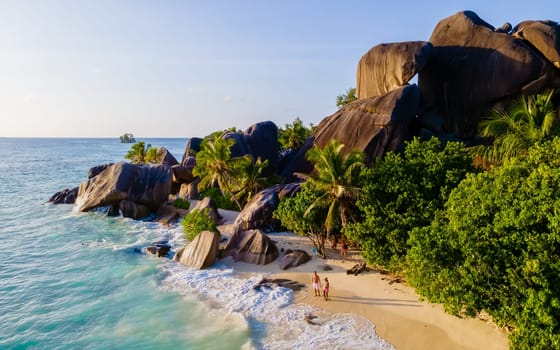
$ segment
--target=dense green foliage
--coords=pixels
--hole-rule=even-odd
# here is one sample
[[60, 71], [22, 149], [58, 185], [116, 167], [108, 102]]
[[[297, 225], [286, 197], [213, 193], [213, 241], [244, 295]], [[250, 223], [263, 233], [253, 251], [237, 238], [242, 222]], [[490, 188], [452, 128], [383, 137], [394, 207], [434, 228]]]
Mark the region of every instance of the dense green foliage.
[[325, 257], [324, 245], [325, 239], [325, 229], [323, 223], [326, 216], [326, 210], [316, 207], [308, 211], [308, 209], [316, 199], [318, 194], [312, 190], [309, 186], [303, 185], [301, 191], [295, 196], [291, 198], [284, 198], [280, 203], [278, 207], [273, 213], [273, 217], [281, 222], [282, 226], [290, 231], [302, 236], [308, 237], [316, 248], [318, 252], [321, 256]]
[[296, 118], [291, 124], [286, 124], [284, 129], [280, 128], [278, 131], [278, 137], [282, 150], [286, 150], [291, 149], [296, 150], [303, 146], [307, 138], [311, 135], [314, 128], [313, 124], [310, 124], [310, 128], [306, 128], [300, 118]]
[[210, 231], [217, 232], [217, 225], [208, 214], [208, 208], [203, 211], [197, 209], [188, 213], [183, 219], [181, 223], [183, 227], [186, 237], [191, 242], [200, 232], [205, 231]]
[[225, 194], [221, 192], [219, 188], [215, 187], [209, 187], [200, 192], [200, 197], [202, 198], [209, 197], [215, 202], [217, 207], [223, 209], [235, 211], [238, 211], [239, 209], [236, 203], [232, 199], [232, 198]]
[[560, 209], [560, 139], [556, 138], [551, 142], [538, 144], [529, 150], [527, 157], [509, 162], [483, 173], [469, 175], [451, 194], [444, 210], [440, 212], [430, 226], [413, 230], [409, 242], [412, 247], [407, 258], [409, 267], [408, 274], [409, 281], [416, 287], [418, 292], [432, 301], [444, 303], [448, 311], [458, 314], [465, 313], [471, 315], [482, 310], [488, 313], [499, 323], [514, 328], [510, 337], [512, 349], [560, 349]]
[[560, 135], [559, 111], [553, 106], [553, 90], [545, 93], [531, 96], [522, 96], [513, 101], [506, 109], [494, 109], [487, 120], [483, 120], [480, 124], [482, 136], [493, 138], [493, 144], [488, 146], [479, 146], [476, 150], [478, 155], [491, 164], [500, 164], [506, 160], [525, 155], [530, 147], [536, 143], [544, 141]]
[[414, 227], [429, 226], [437, 210], [442, 208], [450, 192], [464, 178], [466, 173], [473, 171], [472, 158], [461, 143], [448, 142], [444, 147], [437, 138], [425, 142], [415, 139], [407, 144], [403, 155], [392, 153], [386, 154], [384, 158], [379, 159], [369, 168], [364, 170], [361, 175], [362, 192], [357, 204], [364, 220], [348, 225], [344, 231], [349, 240], [361, 243], [363, 256], [371, 263], [382, 265], [393, 271], [398, 271], [404, 268], [405, 257], [410, 247], [408, 243], [409, 233]]
[[341, 107], [342, 107], [356, 100], [357, 100], [356, 92], [356, 88], [349, 88], [345, 93], [337, 96], [336, 101], [336, 106]]
[[190, 207], [190, 203], [188, 200], [181, 198], [177, 198], [173, 201], [172, 205], [177, 208], [179, 209], [183, 209], [188, 210]]
[[312, 174], [297, 174], [306, 180], [307, 185], [315, 191], [318, 195], [316, 199], [312, 202], [305, 214], [306, 216], [313, 208], [326, 208], [327, 212], [324, 225], [328, 236], [338, 231], [347, 224], [349, 218], [353, 218], [353, 213], [355, 210], [355, 202], [358, 197], [360, 189], [357, 186], [360, 170], [364, 166], [362, 152], [352, 151], [347, 154], [343, 152], [344, 146], [334, 139], [322, 148], [315, 146], [308, 151], [306, 155], [309, 161], [313, 163], [314, 167]]
[[241, 203], [245, 204], [251, 200], [255, 194], [264, 189], [271, 183], [268, 178], [261, 175], [263, 171], [268, 165], [268, 160], [263, 161], [259, 158], [255, 161], [251, 161], [247, 162], [245, 169], [240, 175], [241, 179], [240, 186], [235, 194], [239, 199]]
[[150, 144], [146, 145], [144, 141], [139, 141], [132, 145], [130, 149], [124, 157], [125, 159], [129, 159], [134, 164], [138, 164], [140, 165], [157, 162], [161, 158], [160, 156], [159, 147], [151, 146]]
[[230, 149], [234, 144], [234, 139], [225, 139], [215, 135], [213, 139], [206, 139], [202, 142], [200, 151], [196, 155], [196, 165], [193, 171], [193, 175], [200, 177], [199, 191], [215, 186], [218, 186], [224, 196], [231, 198], [236, 204], [240, 211], [242, 208], [242, 204], [235, 193], [240, 188], [243, 174], [251, 160], [249, 157], [236, 157], [232, 158]]
[[121, 143], [132, 143], [136, 142], [133, 134], [131, 133], [125, 133], [119, 137]]

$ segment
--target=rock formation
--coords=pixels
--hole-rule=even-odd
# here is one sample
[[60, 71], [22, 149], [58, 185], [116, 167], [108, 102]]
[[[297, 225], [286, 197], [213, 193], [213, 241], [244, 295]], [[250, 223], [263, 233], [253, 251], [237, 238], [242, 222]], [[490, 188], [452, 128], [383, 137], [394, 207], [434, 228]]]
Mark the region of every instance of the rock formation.
[[179, 164], [175, 157], [171, 154], [167, 148], [163, 147], [159, 147], [157, 153], [159, 161], [157, 164], [166, 165], [170, 167], [174, 166]]
[[278, 249], [272, 240], [260, 230], [252, 230], [246, 231], [236, 230], [223, 249], [226, 255], [231, 255], [235, 261], [240, 261], [253, 264], [264, 265], [274, 261], [278, 256]]
[[134, 202], [134, 201], [125, 199], [119, 202], [119, 209], [122, 216], [134, 219], [140, 219], [146, 217], [150, 214], [150, 209], [148, 206]]
[[173, 259], [174, 260], [182, 264], [198, 269], [203, 269], [212, 265], [217, 260], [220, 238], [220, 234], [216, 232], [206, 231], [201, 231], [192, 242], [178, 250]]
[[481, 19], [472, 11], [463, 11], [439, 22], [431, 35], [430, 41], [433, 46], [429, 61], [419, 73], [419, 85], [423, 103], [423, 113], [434, 113], [442, 117], [445, 130], [461, 138], [470, 138], [475, 134], [478, 122], [483, 114], [496, 102], [523, 94], [532, 94], [560, 85], [560, 72], [538, 52], [532, 49], [530, 45], [506, 33], [496, 32], [492, 26]]
[[359, 99], [380, 96], [407, 84], [427, 63], [432, 47], [430, 43], [422, 41], [416, 41], [414, 42], [405, 42], [382, 44], [375, 46], [362, 56], [358, 64], [356, 84], [356, 94]]
[[272, 227], [272, 215], [274, 211], [278, 206], [279, 202], [278, 192], [279, 192], [282, 186], [274, 186], [263, 190], [255, 195], [245, 206], [236, 218], [235, 225], [239, 225], [243, 230], [256, 229], [264, 229]]
[[151, 211], [155, 211], [159, 208], [160, 204], [167, 200], [171, 185], [171, 171], [169, 167], [164, 165], [154, 166], [140, 166], [128, 163], [120, 162], [108, 167], [96, 176], [81, 184], [79, 188], [76, 203], [78, 210], [83, 211], [87, 211], [97, 207], [117, 204], [124, 200], [128, 200], [147, 207]]
[[312, 259], [310, 255], [303, 250], [297, 249], [295, 250], [288, 250], [280, 257], [278, 262], [281, 269], [284, 270], [288, 269], [290, 267], [296, 267], [307, 262]]
[[78, 191], [78, 187], [74, 188], [68, 188], [58, 192], [53, 195], [48, 201], [54, 204], [74, 204], [77, 196]]
[[528, 42], [548, 59], [552, 63], [558, 68], [560, 68], [560, 26], [558, 23], [547, 20], [545, 21], [525, 21], [518, 24], [513, 30], [513, 36], [524, 40]]

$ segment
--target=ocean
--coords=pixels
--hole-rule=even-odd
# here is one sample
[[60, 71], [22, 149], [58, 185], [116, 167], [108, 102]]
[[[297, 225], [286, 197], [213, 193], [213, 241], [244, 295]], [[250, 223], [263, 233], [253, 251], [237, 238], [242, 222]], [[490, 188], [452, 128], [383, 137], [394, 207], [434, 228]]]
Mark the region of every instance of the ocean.
[[[54, 205], [45, 202], [57, 191], [76, 186], [86, 180], [89, 168], [104, 163], [122, 161], [131, 144], [121, 144], [118, 139], [0, 138], [0, 272], [0, 349], [332, 349], [391, 349], [390, 345], [375, 335], [375, 326], [365, 319], [348, 314], [327, 314], [310, 306], [293, 303], [293, 291], [283, 288], [253, 289], [263, 276], [239, 277], [226, 264], [218, 263], [206, 270], [195, 270], [163, 258], [157, 258], [138, 252], [144, 247], [157, 240], [169, 240], [174, 250], [187, 243], [180, 226], [166, 226], [151, 222], [106, 216], [100, 212], [79, 213], [70, 205]], [[165, 146], [180, 161], [187, 139], [137, 139], [155, 146]], [[309, 325], [302, 318], [311, 312], [322, 315], [324, 322], [321, 326]]]

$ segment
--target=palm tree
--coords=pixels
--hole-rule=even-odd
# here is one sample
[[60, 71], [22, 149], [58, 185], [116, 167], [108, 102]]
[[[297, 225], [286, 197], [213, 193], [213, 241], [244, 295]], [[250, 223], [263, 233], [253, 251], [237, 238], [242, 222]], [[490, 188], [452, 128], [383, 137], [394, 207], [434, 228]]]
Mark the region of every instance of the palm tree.
[[193, 170], [193, 175], [197, 176], [201, 179], [198, 188], [199, 191], [217, 185], [222, 193], [232, 198], [241, 211], [242, 208], [241, 204], [234, 192], [240, 186], [240, 175], [249, 160], [247, 157], [241, 157], [231, 158], [231, 153], [230, 149], [236, 142], [232, 139], [223, 139], [218, 135], [214, 135], [213, 139], [206, 139], [202, 142], [200, 151], [196, 155], [196, 165]]
[[146, 148], [145, 142], [141, 141], [140, 141], [131, 146], [131, 147], [127, 154], [123, 157], [126, 159], [130, 159], [133, 164], [145, 164], [146, 162], [146, 151], [152, 147], [148, 144]]
[[310, 128], [306, 128], [303, 124], [302, 120], [298, 116], [291, 124], [286, 124], [284, 129], [279, 129], [279, 141], [282, 146], [283, 150], [291, 149], [296, 150], [302, 147], [306, 140], [312, 133], [313, 128], [314, 128], [313, 124], [310, 124]]
[[242, 199], [242, 202], [245, 203], [249, 202], [255, 194], [264, 189], [268, 184], [268, 178], [261, 175], [263, 171], [268, 165], [268, 160], [262, 161], [259, 156], [256, 161], [249, 160], [246, 166], [244, 173], [242, 174], [241, 185], [237, 193], [238, 198]]
[[559, 116], [553, 105], [553, 99], [554, 91], [550, 91], [532, 96], [522, 96], [512, 102], [507, 109], [494, 109], [489, 119], [480, 122], [481, 136], [494, 138], [493, 144], [489, 146], [478, 146], [475, 150], [477, 154], [490, 163], [500, 164], [507, 160], [525, 155], [528, 149], [534, 144], [560, 135]]
[[339, 224], [343, 227], [347, 224], [348, 218], [352, 218], [352, 213], [354, 209], [354, 204], [361, 190], [356, 186], [361, 168], [364, 166], [363, 161], [363, 155], [361, 152], [353, 151], [344, 156], [343, 150], [344, 145], [335, 140], [332, 140], [322, 149], [315, 146], [307, 152], [307, 157], [314, 165], [314, 171], [311, 175], [299, 174], [297, 175], [305, 179], [307, 184], [313, 189], [319, 193], [319, 197], [309, 206], [304, 215], [308, 215], [314, 208], [328, 208], [324, 226], [326, 227], [327, 238]]

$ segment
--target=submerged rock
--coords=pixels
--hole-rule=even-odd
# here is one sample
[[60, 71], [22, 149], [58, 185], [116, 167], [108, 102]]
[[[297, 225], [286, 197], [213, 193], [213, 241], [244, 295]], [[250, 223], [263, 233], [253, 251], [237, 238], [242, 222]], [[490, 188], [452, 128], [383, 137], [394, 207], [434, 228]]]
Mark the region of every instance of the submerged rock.
[[170, 251], [171, 247], [168, 242], [169, 241], [158, 241], [154, 242], [145, 248], [145, 251], [150, 254], [156, 255], [158, 257], [163, 257], [167, 256], [168, 252]]

